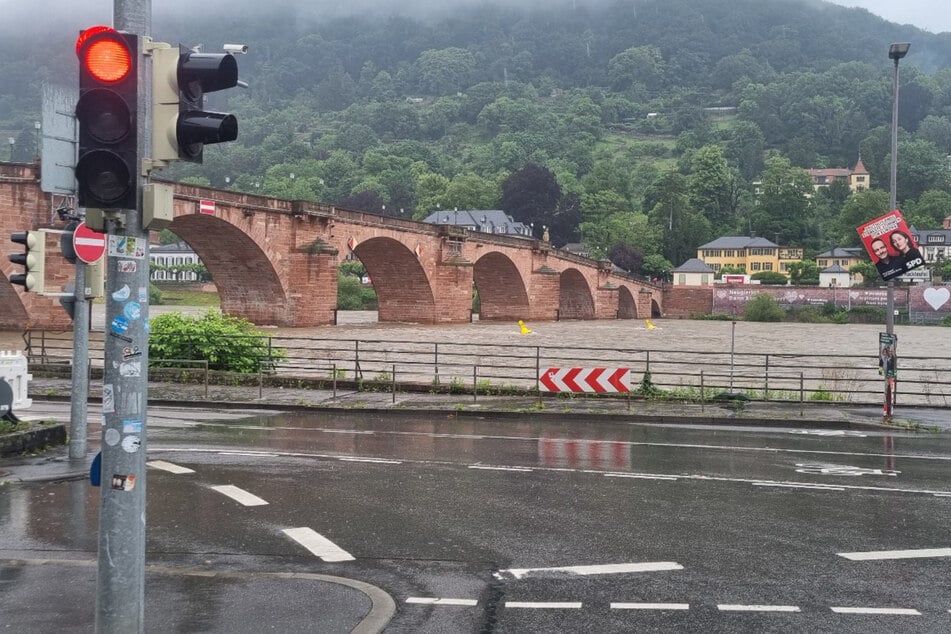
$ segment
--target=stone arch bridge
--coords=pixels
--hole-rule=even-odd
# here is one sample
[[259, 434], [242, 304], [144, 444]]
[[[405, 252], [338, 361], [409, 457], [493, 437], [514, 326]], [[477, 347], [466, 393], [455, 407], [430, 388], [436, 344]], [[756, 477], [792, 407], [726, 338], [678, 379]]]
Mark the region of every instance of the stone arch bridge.
[[[554, 249], [545, 241], [477, 232], [449, 225], [435, 225], [343, 209], [317, 203], [284, 200], [175, 183], [174, 218], [169, 228], [187, 242], [205, 263], [219, 291], [223, 312], [263, 325], [307, 327], [336, 323], [337, 265], [348, 258], [362, 261], [378, 296], [380, 321], [433, 324], [466, 322], [472, 319], [473, 288], [479, 292], [481, 320], [644, 319], [662, 314], [662, 288], [614, 271], [609, 264]], [[8, 235], [12, 230], [50, 226], [52, 203], [40, 190], [34, 174], [33, 184], [4, 178], [0, 171], [0, 228]], [[13, 266], [3, 257], [4, 284], [0, 284], [0, 303], [14, 308], [2, 312], [34, 326], [52, 326], [66, 314], [51, 299], [20, 291], [7, 281]], [[52, 276], [64, 283], [73, 273], [64, 261], [54, 274], [47, 273], [48, 287]], [[200, 201], [213, 201], [213, 213], [202, 213]], [[57, 253], [51, 242], [46, 251]], [[9, 319], [0, 316], [0, 327]]]

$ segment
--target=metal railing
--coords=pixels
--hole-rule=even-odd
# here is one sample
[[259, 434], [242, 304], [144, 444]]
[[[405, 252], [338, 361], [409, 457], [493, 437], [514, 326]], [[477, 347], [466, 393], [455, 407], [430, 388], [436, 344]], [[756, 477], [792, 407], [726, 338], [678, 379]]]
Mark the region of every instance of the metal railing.
[[[548, 368], [629, 367], [632, 387], [647, 395], [698, 400], [710, 399], [723, 392], [740, 393], [757, 400], [835, 401], [867, 404], [882, 402], [883, 383], [876, 356], [829, 354], [823, 355], [708, 352], [626, 348], [537, 346], [472, 342], [420, 342], [374, 339], [348, 339], [282, 335], [236, 336], [235, 347], [255, 351], [254, 367], [248, 372], [258, 375], [259, 386], [270, 376], [320, 380], [386, 383], [418, 384], [476, 392], [529, 391], [537, 389], [539, 375]], [[951, 407], [951, 359], [943, 357], [902, 357], [899, 362], [898, 403]], [[29, 362], [43, 364], [70, 363], [72, 352], [71, 333], [32, 330], [27, 334]], [[179, 354], [180, 359], [206, 362], [205, 372], [224, 369], [197, 351], [209, 342], [193, 337], [195, 354]], [[93, 367], [102, 364], [102, 333], [90, 333], [90, 357]], [[150, 365], [180, 365], [184, 362], [150, 358]]]

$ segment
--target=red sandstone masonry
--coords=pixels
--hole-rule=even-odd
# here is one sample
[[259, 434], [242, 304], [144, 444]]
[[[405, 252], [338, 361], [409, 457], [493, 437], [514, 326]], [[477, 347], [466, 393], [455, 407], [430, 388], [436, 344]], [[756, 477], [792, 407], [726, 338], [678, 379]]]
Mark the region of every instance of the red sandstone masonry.
[[[601, 319], [650, 317], [652, 302], [663, 308], [665, 297], [658, 287], [619, 276], [603, 264], [551, 249], [547, 243], [508, 236], [471, 233], [399, 219], [339, 209], [323, 204], [285, 200], [175, 183], [174, 220], [170, 228], [192, 246], [213, 275], [225, 312], [264, 325], [303, 327], [333, 323], [337, 292], [336, 267], [352, 250], [364, 263], [380, 298], [380, 320], [426, 323], [459, 323], [471, 320], [472, 281], [477, 281], [481, 297], [487, 298], [485, 318], [543, 321], [559, 318]], [[39, 165], [0, 164], [0, 228], [7, 237], [11, 231], [49, 226], [52, 213], [49, 197], [39, 190]], [[55, 299], [20, 293], [9, 284], [0, 284], [0, 328], [19, 329], [29, 323], [34, 327], [70, 327], [68, 318]], [[60, 286], [73, 277], [73, 269], [62, 261], [47, 265], [53, 284]], [[215, 216], [199, 214], [199, 200], [215, 201]], [[3, 258], [2, 271], [8, 276], [14, 267]], [[59, 253], [51, 238], [48, 253]]]

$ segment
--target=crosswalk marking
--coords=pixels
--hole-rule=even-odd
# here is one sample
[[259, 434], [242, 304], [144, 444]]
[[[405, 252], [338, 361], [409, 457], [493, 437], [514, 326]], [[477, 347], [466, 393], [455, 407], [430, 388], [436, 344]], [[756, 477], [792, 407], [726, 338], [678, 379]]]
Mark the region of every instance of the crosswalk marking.
[[297, 528], [284, 529], [283, 532], [303, 546], [312, 553], [324, 561], [329, 562], [350, 561], [355, 559], [354, 557], [326, 538], [308, 527], [301, 527]]
[[258, 506], [267, 505], [268, 502], [259, 497], [252, 494], [240, 488], [233, 485], [217, 485], [210, 488], [232, 499], [245, 506]]
[[154, 461], [150, 461], [146, 463], [148, 466], [175, 474], [180, 474], [195, 473], [195, 471], [189, 468], [181, 466], [162, 460], [156, 460]]

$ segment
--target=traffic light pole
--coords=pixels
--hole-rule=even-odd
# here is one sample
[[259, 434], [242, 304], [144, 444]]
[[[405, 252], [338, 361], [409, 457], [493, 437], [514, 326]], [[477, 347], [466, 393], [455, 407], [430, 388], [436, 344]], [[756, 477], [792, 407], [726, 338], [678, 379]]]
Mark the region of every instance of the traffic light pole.
[[[144, 619], [148, 358], [148, 306], [149, 260], [148, 231], [142, 225], [142, 193], [145, 180], [139, 168], [135, 176], [137, 208], [121, 210], [106, 221], [106, 315], [104, 351], [102, 465], [97, 584], [96, 633], [142, 633], [145, 629]], [[136, 113], [139, 166], [150, 145], [150, 109], [151, 79], [148, 66], [140, 54], [135, 61], [139, 94]], [[114, 0], [114, 24], [116, 29], [143, 36], [151, 33], [151, 0]]]
[[77, 262], [75, 268], [73, 320], [73, 344], [72, 391], [70, 419], [69, 460], [82, 460], [86, 459], [87, 443], [88, 389], [89, 348], [88, 344], [89, 328], [89, 313], [85, 290], [86, 282], [86, 263]]

